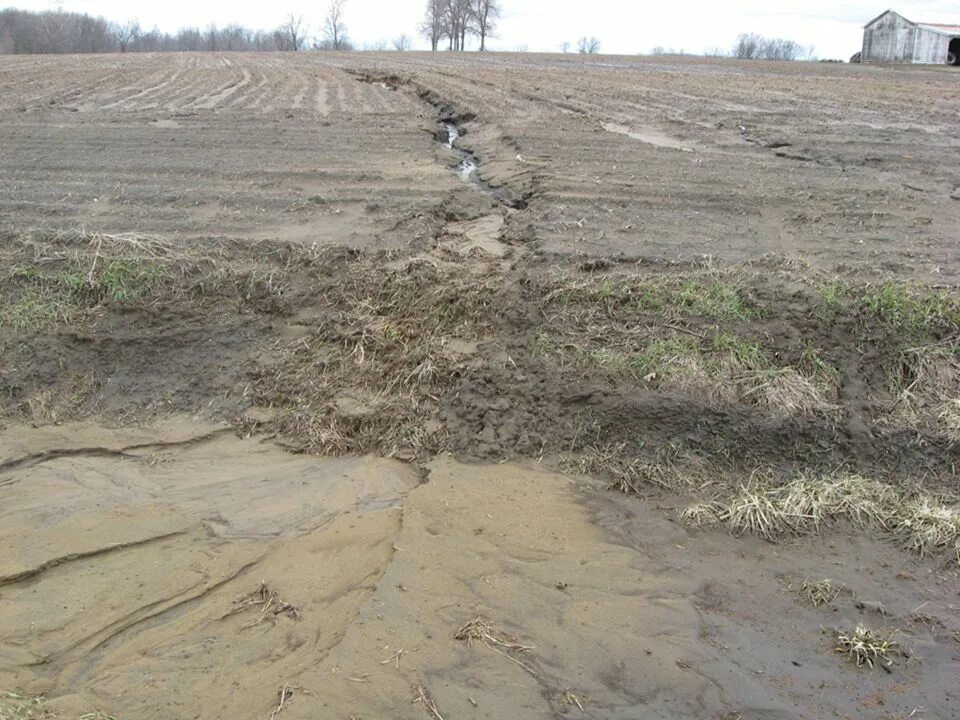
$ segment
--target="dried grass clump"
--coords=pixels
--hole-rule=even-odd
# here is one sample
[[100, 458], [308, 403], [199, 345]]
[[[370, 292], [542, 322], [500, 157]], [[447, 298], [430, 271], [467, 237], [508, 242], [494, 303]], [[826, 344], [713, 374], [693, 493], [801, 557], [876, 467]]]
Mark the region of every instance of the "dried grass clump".
[[286, 308], [288, 270], [310, 262], [323, 253], [292, 244], [248, 245], [226, 241], [183, 244], [148, 235], [91, 233], [81, 229], [73, 231], [37, 231], [16, 237], [5, 247], [0, 279], [0, 322], [23, 332], [42, 332], [62, 324], [88, 322], [96, 317], [98, 308], [117, 305], [139, 306], [174, 300], [194, 303], [216, 300], [218, 309], [231, 301], [264, 312], [278, 312]]
[[838, 410], [838, 406], [827, 399], [828, 391], [813, 377], [805, 376], [791, 366], [773, 369], [750, 372], [737, 379], [743, 398], [749, 400], [775, 414], [784, 416], [807, 415], [817, 412], [834, 412]]
[[533, 675], [537, 675], [534, 669], [528, 664], [520, 660], [515, 656], [527, 653], [535, 647], [518, 643], [517, 638], [499, 630], [488, 620], [481, 616], [477, 617], [463, 624], [454, 635], [454, 639], [467, 642], [468, 646], [478, 643], [483, 645], [506, 657]]
[[802, 597], [815, 607], [832, 604], [842, 591], [842, 587], [834, 587], [830, 579], [823, 579], [818, 581], [804, 581], [801, 587], [800, 593]]
[[722, 503], [715, 501], [706, 501], [691, 505], [682, 510], [680, 514], [681, 520], [687, 525], [694, 528], [714, 525], [722, 522], [728, 511], [727, 507]]
[[893, 638], [893, 633], [881, 634], [862, 625], [858, 624], [852, 633], [838, 631], [836, 638], [835, 651], [844, 654], [860, 668], [865, 665], [873, 669], [877, 664], [889, 671], [893, 663], [893, 657], [902, 654], [898, 644]]
[[256, 618], [242, 625], [240, 629], [245, 629], [259, 625], [267, 621], [274, 624], [279, 616], [285, 615], [295, 620], [299, 620], [301, 615], [298, 607], [282, 599], [277, 591], [273, 589], [266, 583], [262, 582], [257, 589], [235, 601], [234, 606], [223, 618], [252, 609], [258, 613]]
[[566, 471], [584, 475], [609, 478], [608, 489], [630, 494], [638, 494], [647, 488], [654, 487], [675, 491], [704, 484], [706, 473], [700, 461], [685, 454], [681, 448], [672, 444], [660, 446], [650, 452], [644, 453], [643, 449], [631, 448], [625, 443], [598, 446], [588, 446], [578, 453], [562, 456], [561, 465]]
[[946, 436], [953, 442], [960, 443], [960, 398], [947, 400], [943, 403], [937, 416], [938, 424]]
[[907, 349], [901, 354], [898, 365], [893, 369], [892, 389], [896, 397], [895, 406], [886, 421], [893, 424], [916, 428], [928, 428], [943, 435], [953, 442], [960, 442], [960, 337], [952, 337], [940, 342]]
[[939, 550], [954, 551], [960, 564], [960, 503], [948, 504], [931, 496], [924, 496], [913, 500], [905, 504], [898, 514], [898, 530], [903, 537], [905, 546], [923, 556], [933, 551]]
[[896, 490], [888, 485], [854, 475], [841, 475], [836, 477], [809, 478], [802, 476], [783, 485], [770, 485], [763, 482], [753, 482], [740, 488], [728, 502], [723, 518], [734, 535], [753, 533], [770, 540], [790, 534], [805, 534], [818, 531], [826, 523], [845, 520], [862, 527], [871, 524], [886, 526], [899, 498]]
[[922, 556], [938, 551], [954, 552], [960, 564], [960, 500], [927, 493], [917, 488], [902, 488], [852, 474], [834, 476], [800, 477], [784, 484], [773, 484], [768, 479], [756, 478], [741, 486], [730, 498], [693, 504], [680, 513], [681, 519], [695, 527], [724, 523], [733, 535], [754, 534], [773, 542], [785, 536], [817, 533], [827, 526], [843, 520], [863, 529], [869, 527], [888, 533], [898, 539], [904, 547]]
[[494, 275], [478, 276], [459, 266], [441, 266], [436, 263], [412, 263], [403, 268], [387, 268], [362, 258], [344, 270], [343, 276], [323, 294], [324, 320], [314, 335], [282, 349], [277, 364], [258, 370], [250, 394], [257, 405], [277, 408], [276, 429], [300, 442], [303, 450], [328, 454], [376, 452], [386, 455], [412, 451], [415, 455], [434, 454], [445, 450], [446, 432], [435, 420], [441, 396], [451, 389], [468, 360], [450, 348], [458, 342], [477, 341], [490, 331], [498, 313], [494, 307], [503, 279]]
[[0, 695], [0, 720], [52, 720], [58, 716], [48, 707], [45, 698], [41, 696], [35, 697], [27, 696], [14, 692], [5, 692]]

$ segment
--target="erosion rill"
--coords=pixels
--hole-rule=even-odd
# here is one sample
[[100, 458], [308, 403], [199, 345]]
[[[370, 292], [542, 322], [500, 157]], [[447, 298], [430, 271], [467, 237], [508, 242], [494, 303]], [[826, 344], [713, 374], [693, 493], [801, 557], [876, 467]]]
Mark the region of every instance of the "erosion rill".
[[[946, 73], [918, 68], [873, 74], [834, 65], [490, 54], [189, 53], [151, 56], [0, 58], [1, 229], [0, 302], [0, 718], [561, 718], [953, 717], [957, 714], [960, 412], [960, 302], [950, 161], [942, 140], [956, 134], [960, 106]], [[909, 99], [917, 81], [931, 86], [923, 105]]]

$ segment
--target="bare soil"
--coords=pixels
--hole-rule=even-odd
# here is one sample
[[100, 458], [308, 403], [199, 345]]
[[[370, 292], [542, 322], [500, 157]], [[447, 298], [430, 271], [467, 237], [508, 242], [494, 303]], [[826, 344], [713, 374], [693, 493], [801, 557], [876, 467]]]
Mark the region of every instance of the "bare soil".
[[[0, 57], [0, 518], [0, 718], [410, 717], [949, 718], [958, 714], [958, 467], [960, 463], [960, 299], [956, 239], [960, 104], [948, 69], [549, 56], [307, 53], [82, 57]], [[835, 475], [870, 478], [906, 498], [928, 498], [947, 537], [918, 555], [892, 525], [830, 521], [811, 536], [755, 537], [684, 525], [684, 507], [738, 490]], [[860, 668], [835, 650], [836, 634], [862, 624], [898, 642], [890, 667]], [[825, 577], [840, 591], [830, 604], [813, 608], [799, 590]]]

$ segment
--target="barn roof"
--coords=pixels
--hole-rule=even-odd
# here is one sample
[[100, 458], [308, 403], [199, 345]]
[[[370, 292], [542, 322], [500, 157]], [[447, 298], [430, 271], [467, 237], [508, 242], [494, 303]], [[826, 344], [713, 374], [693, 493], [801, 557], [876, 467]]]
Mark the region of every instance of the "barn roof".
[[888, 9], [872, 19], [864, 25], [864, 29], [875, 23], [876, 21], [889, 14], [897, 15], [909, 23], [912, 22], [908, 20], [903, 16], [896, 12], [891, 9]]
[[888, 9], [864, 25], [865, 29], [872, 25], [881, 18], [889, 14], [896, 15], [912, 25], [943, 34], [952, 35], [960, 35], [960, 24], [919, 23], [913, 22], [902, 15], [892, 10]]
[[952, 35], [960, 35], [960, 25], [951, 24], [918, 23], [919, 27], [943, 34]]

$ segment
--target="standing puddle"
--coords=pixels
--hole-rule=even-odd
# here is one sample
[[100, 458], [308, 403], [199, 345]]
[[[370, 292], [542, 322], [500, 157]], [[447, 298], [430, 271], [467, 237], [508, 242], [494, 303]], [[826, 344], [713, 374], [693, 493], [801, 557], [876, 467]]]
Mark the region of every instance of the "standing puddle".
[[635, 140], [658, 147], [672, 149], [687, 152], [694, 152], [694, 148], [655, 129], [649, 128], [635, 128], [624, 125], [612, 123], [601, 123], [602, 128], [608, 132], [623, 135]]

